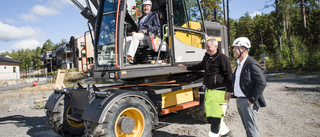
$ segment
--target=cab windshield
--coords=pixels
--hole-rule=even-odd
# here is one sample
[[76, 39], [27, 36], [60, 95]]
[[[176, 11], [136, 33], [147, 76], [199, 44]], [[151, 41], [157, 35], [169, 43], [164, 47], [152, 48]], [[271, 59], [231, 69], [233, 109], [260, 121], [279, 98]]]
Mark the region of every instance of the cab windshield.
[[97, 21], [96, 25], [97, 29], [96, 34], [100, 34], [96, 36], [96, 41], [94, 41], [98, 44], [96, 46], [97, 62], [99, 66], [111, 65], [115, 65], [115, 36], [116, 16], [116, 11], [118, 3], [114, 0], [106, 0], [100, 2], [104, 2], [103, 6], [100, 6], [98, 11], [98, 15], [97, 19], [102, 21]]

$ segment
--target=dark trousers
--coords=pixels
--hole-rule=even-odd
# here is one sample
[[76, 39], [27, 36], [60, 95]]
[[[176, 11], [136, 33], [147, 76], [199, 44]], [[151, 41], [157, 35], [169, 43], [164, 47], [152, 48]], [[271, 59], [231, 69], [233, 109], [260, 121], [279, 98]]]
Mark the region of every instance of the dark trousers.
[[260, 137], [259, 131], [257, 125], [258, 113], [258, 109], [259, 109], [256, 105], [250, 106], [248, 102], [247, 98], [239, 98], [236, 100], [237, 106], [237, 108], [243, 124], [246, 131], [247, 137]]
[[220, 129], [221, 118], [211, 117], [207, 117], [207, 119], [211, 125], [211, 132], [216, 133], [214, 134], [218, 134]]

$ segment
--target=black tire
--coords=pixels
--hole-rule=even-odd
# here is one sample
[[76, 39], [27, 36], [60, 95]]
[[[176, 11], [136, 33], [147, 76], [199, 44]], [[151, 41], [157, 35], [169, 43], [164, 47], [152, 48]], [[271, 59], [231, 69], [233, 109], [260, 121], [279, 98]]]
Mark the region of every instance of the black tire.
[[135, 124], [135, 126], [133, 132], [126, 134], [126, 137], [152, 137], [152, 133], [151, 131], [153, 127], [154, 123], [153, 118], [154, 118], [154, 114], [152, 110], [150, 105], [147, 105], [145, 101], [136, 97], [125, 97], [119, 100], [112, 106], [104, 117], [105, 118], [103, 123], [98, 123], [87, 121], [85, 121], [85, 135], [91, 137], [96, 137], [100, 136], [105, 137], [118, 137], [123, 135], [124, 134], [119, 126], [115, 126], [121, 116], [125, 116], [130, 117], [134, 120]]
[[[204, 95], [205, 97], [204, 93], [202, 94], [200, 94], [200, 104], [201, 105], [197, 106], [187, 109], [187, 114], [193, 119], [197, 121], [209, 123], [208, 122], [206, 115], [204, 101]], [[206, 89], [201, 89], [199, 90], [203, 91]]]
[[208, 123], [206, 122], [208, 122], [206, 116], [205, 108], [200, 106], [195, 106], [197, 107], [194, 107], [187, 109], [187, 114], [193, 119], [197, 121], [204, 122]]
[[70, 113], [69, 108], [70, 110], [71, 104], [70, 106], [70, 101], [66, 100], [61, 102], [60, 102], [57, 109], [57, 112], [48, 111], [46, 112], [47, 120], [48, 123], [53, 130], [60, 135], [67, 137], [71, 136], [73, 137], [78, 136], [82, 136], [84, 133], [84, 122], [81, 122], [81, 123], [73, 121], [67, 118], [68, 113]]

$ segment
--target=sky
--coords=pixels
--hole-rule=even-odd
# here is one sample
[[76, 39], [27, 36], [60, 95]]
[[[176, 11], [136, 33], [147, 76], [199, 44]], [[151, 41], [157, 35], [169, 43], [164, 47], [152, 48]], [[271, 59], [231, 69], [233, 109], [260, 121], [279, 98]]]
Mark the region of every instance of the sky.
[[[0, 15], [0, 52], [5, 52], [7, 51], [12, 52], [12, 50], [17, 51], [23, 49], [34, 49], [38, 47], [42, 47], [43, 43], [50, 39], [54, 43], [59, 43], [63, 38], [68, 42], [71, 36], [80, 37], [88, 30], [87, 20], [83, 18], [78, 8], [69, 0], [2, 0], [0, 7], [1, 10]], [[270, 7], [262, 10], [266, 4], [269, 5], [274, 1], [266, 0], [230, 0], [229, 2], [230, 18], [237, 19], [244, 15], [247, 11], [252, 16], [259, 14], [267, 14], [274, 10], [274, 7]], [[84, 0], [78, 0], [79, 2], [84, 4]]]
[[[263, 14], [267, 14], [271, 12], [271, 11], [275, 11], [275, 7], [269, 5], [273, 5], [274, 4], [274, 0], [229, 0], [229, 14], [230, 18], [234, 19], [238, 19], [242, 16], [243, 16], [248, 12], [250, 16], [254, 16], [258, 14], [259, 15]], [[265, 5], [267, 5], [270, 7], [266, 7], [265, 9]]]

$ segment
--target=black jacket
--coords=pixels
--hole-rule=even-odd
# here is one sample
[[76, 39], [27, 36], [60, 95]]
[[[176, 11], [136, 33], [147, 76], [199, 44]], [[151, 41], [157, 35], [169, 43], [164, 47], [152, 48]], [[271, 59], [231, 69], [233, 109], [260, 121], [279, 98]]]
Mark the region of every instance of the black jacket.
[[186, 69], [191, 70], [205, 70], [204, 80], [204, 84], [208, 89], [225, 88], [227, 92], [233, 92], [232, 81], [232, 71], [229, 59], [225, 54], [219, 53], [218, 49], [217, 53], [211, 56], [207, 53], [206, 52], [201, 63], [200, 63], [196, 65], [190, 66]]
[[[264, 107], [267, 105], [263, 96], [263, 92], [266, 86], [266, 80], [263, 73], [262, 69], [259, 63], [254, 59], [249, 56], [248, 56], [245, 62], [240, 75], [240, 87], [245, 96], [247, 97], [250, 102], [258, 106], [259, 107]], [[233, 76], [233, 81], [235, 81], [235, 74], [237, 70], [237, 67], [236, 69]]]

